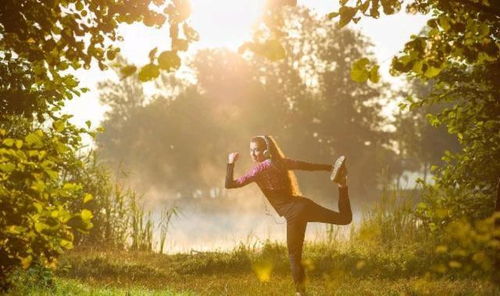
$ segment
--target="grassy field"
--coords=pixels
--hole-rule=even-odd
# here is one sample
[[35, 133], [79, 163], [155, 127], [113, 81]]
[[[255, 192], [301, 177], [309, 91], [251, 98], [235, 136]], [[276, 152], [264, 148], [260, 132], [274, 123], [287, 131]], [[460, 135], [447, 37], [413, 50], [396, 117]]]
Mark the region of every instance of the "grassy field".
[[[79, 250], [75, 250], [62, 257], [53, 279], [44, 285], [24, 273], [19, 274], [18, 285], [6, 295], [293, 295], [293, 289], [287, 260], [285, 247], [275, 243], [267, 243], [262, 250], [251, 250], [242, 246], [231, 252], [208, 252], [188, 254], [166, 255], [142, 252]], [[308, 281], [308, 295], [496, 295], [500, 295], [499, 288], [487, 280], [473, 279], [434, 278], [415, 268], [419, 256], [414, 256], [413, 263], [410, 255], [400, 252], [407, 259], [398, 263], [400, 259], [390, 252], [369, 258], [361, 252], [355, 252], [351, 249], [320, 245], [307, 245], [305, 253]]]
[[[492, 234], [476, 231], [481, 225], [461, 224], [451, 230], [452, 234], [461, 234], [465, 240], [463, 245], [461, 239], [446, 246], [424, 227], [419, 227], [418, 219], [412, 213], [412, 203], [399, 203], [390, 198], [383, 200], [364, 215], [360, 223], [351, 226], [348, 237], [342, 236], [337, 227], [331, 227], [324, 239], [305, 242], [303, 258], [306, 269], [308, 296], [353, 295], [389, 295], [400, 296], [427, 295], [432, 296], [475, 295], [500, 296], [499, 284], [491, 279], [497, 275], [494, 270], [495, 257], [484, 249], [485, 244], [474, 244], [479, 239], [497, 245], [497, 241], [488, 239]], [[201, 295], [294, 295], [286, 247], [283, 243], [267, 241], [262, 244], [240, 245], [231, 251], [209, 252], [195, 252], [169, 255], [152, 252], [129, 251], [106, 248], [88, 248], [78, 247], [61, 256], [53, 273], [43, 268], [20, 271], [11, 276], [15, 285], [7, 295]]]

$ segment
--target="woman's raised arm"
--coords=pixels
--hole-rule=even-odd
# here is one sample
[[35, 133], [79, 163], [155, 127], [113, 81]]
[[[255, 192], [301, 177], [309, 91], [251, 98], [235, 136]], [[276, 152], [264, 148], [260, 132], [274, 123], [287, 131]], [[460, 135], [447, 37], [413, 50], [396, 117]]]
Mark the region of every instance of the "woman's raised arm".
[[283, 161], [284, 167], [288, 170], [297, 170], [318, 171], [331, 171], [333, 167], [332, 165], [326, 164], [321, 164], [313, 163], [285, 158]]
[[241, 177], [235, 180], [233, 178], [234, 170], [234, 166], [239, 157], [239, 152], [234, 152], [229, 154], [228, 159], [226, 175], [225, 182], [225, 189], [238, 188], [244, 186], [254, 181], [257, 173], [257, 172], [254, 168]]

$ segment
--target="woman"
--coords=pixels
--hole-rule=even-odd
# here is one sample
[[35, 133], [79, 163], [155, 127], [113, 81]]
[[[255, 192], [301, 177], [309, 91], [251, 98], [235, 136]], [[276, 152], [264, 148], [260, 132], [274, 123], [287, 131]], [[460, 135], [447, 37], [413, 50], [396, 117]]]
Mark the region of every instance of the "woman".
[[[257, 184], [278, 214], [285, 217], [287, 222], [287, 244], [292, 275], [297, 291], [297, 295], [304, 295], [305, 291], [304, 282], [305, 278], [304, 269], [301, 263], [302, 251], [307, 222], [320, 222], [341, 225], [348, 225], [352, 219], [352, 214], [348, 194], [348, 190], [346, 178], [347, 171], [344, 156], [339, 157], [333, 166], [325, 164], [315, 164], [286, 158], [274, 139], [269, 136], [257, 136], [250, 141], [250, 154], [256, 165], [243, 176], [234, 181], [233, 176], [234, 164], [239, 157], [239, 153], [235, 152], [229, 154], [225, 184], [226, 188], [238, 188], [253, 182]], [[338, 184], [339, 190], [338, 212], [327, 209], [302, 196], [299, 190], [296, 177], [292, 170], [325, 171], [331, 171], [331, 180]]]

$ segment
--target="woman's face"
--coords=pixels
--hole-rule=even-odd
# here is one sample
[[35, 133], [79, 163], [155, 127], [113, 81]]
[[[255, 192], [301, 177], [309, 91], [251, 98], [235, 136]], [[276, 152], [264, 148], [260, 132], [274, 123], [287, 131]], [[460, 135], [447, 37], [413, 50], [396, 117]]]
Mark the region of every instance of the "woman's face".
[[256, 162], [261, 162], [265, 160], [266, 159], [264, 155], [265, 147], [264, 145], [259, 145], [259, 143], [255, 142], [251, 141], [253, 142], [250, 142], [250, 155], [253, 161]]

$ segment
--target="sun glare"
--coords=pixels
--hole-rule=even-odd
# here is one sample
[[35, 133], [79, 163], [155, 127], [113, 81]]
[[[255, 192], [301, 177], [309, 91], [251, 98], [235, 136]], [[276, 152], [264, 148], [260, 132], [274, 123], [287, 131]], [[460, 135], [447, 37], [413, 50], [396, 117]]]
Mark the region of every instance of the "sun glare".
[[200, 48], [209, 47], [225, 47], [235, 50], [244, 42], [251, 39], [252, 27], [259, 18], [264, 4], [264, 0], [191, 0], [192, 9], [192, 13], [190, 17], [190, 22], [199, 33], [200, 41], [195, 45]]

